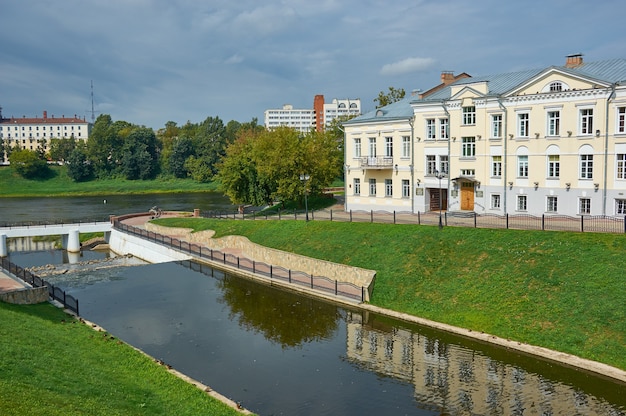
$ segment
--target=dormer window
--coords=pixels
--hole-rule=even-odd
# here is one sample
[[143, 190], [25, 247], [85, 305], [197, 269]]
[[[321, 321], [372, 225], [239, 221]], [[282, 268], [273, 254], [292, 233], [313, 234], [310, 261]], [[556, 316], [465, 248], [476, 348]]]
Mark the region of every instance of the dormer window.
[[563, 86], [561, 82], [560, 81], [556, 81], [549, 84], [549, 91], [552, 92], [558, 92], [563, 90]]

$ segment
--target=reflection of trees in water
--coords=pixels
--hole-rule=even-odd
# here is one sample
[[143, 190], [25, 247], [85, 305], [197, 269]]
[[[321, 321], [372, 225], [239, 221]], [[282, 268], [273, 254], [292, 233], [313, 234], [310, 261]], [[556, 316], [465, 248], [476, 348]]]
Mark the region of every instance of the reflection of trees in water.
[[238, 321], [239, 325], [248, 330], [262, 333], [266, 339], [279, 344], [284, 348], [291, 347], [300, 347], [305, 343], [330, 338], [337, 328], [340, 314], [336, 306], [310, 298], [282, 291], [240, 278], [226, 275], [218, 284], [223, 291], [223, 302], [229, 306], [231, 319]]

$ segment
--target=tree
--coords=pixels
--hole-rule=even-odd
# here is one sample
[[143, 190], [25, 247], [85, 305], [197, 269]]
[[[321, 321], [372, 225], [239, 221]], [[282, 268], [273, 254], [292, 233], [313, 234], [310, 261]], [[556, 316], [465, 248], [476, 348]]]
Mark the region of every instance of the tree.
[[16, 172], [23, 177], [28, 179], [41, 178], [48, 176], [50, 172], [49, 168], [45, 160], [41, 158], [39, 154], [35, 151], [17, 148], [12, 151], [9, 159], [11, 165]]
[[393, 87], [389, 87], [389, 91], [386, 95], [384, 91], [380, 91], [377, 98], [372, 101], [379, 103], [375, 108], [380, 108], [401, 100], [405, 97], [406, 92], [403, 88], [397, 89]]
[[52, 161], [59, 161], [64, 162], [68, 160], [71, 154], [76, 147], [76, 141], [73, 136], [68, 139], [64, 139], [55, 138], [51, 139], [50, 144], [49, 154]]
[[274, 190], [271, 185], [267, 177], [260, 176], [257, 167], [257, 163], [254, 157], [254, 149], [255, 143], [258, 139], [260, 132], [253, 130], [244, 130], [239, 132], [238, 137], [226, 150], [226, 155], [222, 160], [218, 166], [218, 175], [219, 189], [230, 199], [233, 204], [250, 204], [258, 206], [271, 203], [272, 194]]
[[174, 140], [168, 160], [168, 171], [178, 178], [184, 178], [189, 176], [190, 172], [184, 165], [189, 157], [194, 155], [194, 149], [192, 140], [186, 137], [181, 137]]
[[92, 178], [93, 174], [93, 167], [88, 159], [85, 145], [79, 145], [74, 148], [67, 159], [68, 176], [76, 182], [86, 181]]
[[[268, 203], [275, 200], [303, 202], [305, 193], [315, 194], [320, 192], [322, 187], [329, 185], [339, 173], [342, 162], [342, 156], [334, 136], [326, 132], [313, 131], [305, 135], [287, 127], [280, 127], [274, 130], [258, 132], [247, 130], [239, 135], [238, 140], [227, 148], [226, 155], [219, 166], [219, 173], [217, 177], [220, 183], [220, 189], [235, 203], [255, 204]], [[300, 179], [301, 174], [307, 174], [310, 178], [305, 185]]]
[[155, 134], [151, 129], [144, 127], [134, 127], [125, 139], [122, 148], [120, 163], [120, 171], [126, 178], [131, 180], [140, 179], [150, 179], [155, 177], [158, 172], [158, 146]]

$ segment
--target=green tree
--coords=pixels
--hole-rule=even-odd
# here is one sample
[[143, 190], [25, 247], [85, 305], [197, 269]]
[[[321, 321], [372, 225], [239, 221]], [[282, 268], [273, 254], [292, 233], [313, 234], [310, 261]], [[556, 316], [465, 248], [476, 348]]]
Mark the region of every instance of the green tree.
[[150, 179], [155, 177], [158, 172], [158, 144], [155, 133], [151, 129], [144, 127], [134, 127], [125, 138], [121, 153], [120, 166], [120, 173], [130, 180], [141, 179]]
[[50, 141], [49, 154], [51, 161], [59, 161], [64, 162], [68, 160], [71, 154], [76, 147], [76, 141], [73, 135], [70, 139], [61, 138], [63, 139], [56, 138], [52, 138]]
[[67, 159], [68, 176], [76, 182], [86, 181], [92, 178], [93, 174], [93, 167], [87, 156], [86, 146], [82, 143], [74, 148]]
[[257, 168], [257, 162], [254, 158], [254, 146], [260, 134], [259, 130], [249, 130], [240, 131], [237, 138], [226, 150], [226, 155], [222, 160], [218, 166], [218, 174], [217, 179], [219, 183], [219, 189], [230, 199], [233, 204], [250, 204], [258, 206], [271, 203], [274, 189], [267, 177], [259, 175]]
[[[252, 204], [267, 203], [274, 200], [303, 202], [305, 193], [316, 194], [320, 192], [321, 188], [330, 184], [339, 173], [342, 162], [342, 156], [335, 137], [327, 132], [311, 132], [303, 136], [292, 128], [280, 127], [274, 130], [252, 133], [248, 129], [246, 134], [241, 134], [236, 142], [229, 146], [226, 155], [219, 166], [220, 170], [217, 178], [220, 182], [220, 189], [235, 203], [248, 203]], [[309, 179], [305, 184], [299, 177], [303, 174], [309, 175]]]
[[380, 108], [395, 102], [402, 100], [405, 96], [406, 92], [403, 88], [397, 89], [393, 87], [389, 87], [389, 90], [386, 94], [384, 91], [380, 91], [377, 98], [376, 97], [373, 101], [377, 103], [376, 108]]
[[46, 161], [41, 158], [38, 152], [30, 150], [17, 148], [12, 150], [9, 160], [11, 165], [16, 172], [23, 177], [28, 179], [43, 178], [49, 175], [50, 171]]
[[193, 141], [186, 137], [181, 137], [174, 140], [168, 160], [168, 171], [178, 178], [184, 178], [189, 176], [189, 170], [185, 167], [185, 163], [189, 157], [194, 155]]
[[124, 138], [118, 133], [124, 126], [120, 124], [115, 125], [109, 115], [103, 114], [96, 119], [89, 139], [87, 142], [87, 150], [89, 158], [93, 165], [95, 174], [101, 178], [109, 177], [116, 169], [121, 158], [121, 149]]

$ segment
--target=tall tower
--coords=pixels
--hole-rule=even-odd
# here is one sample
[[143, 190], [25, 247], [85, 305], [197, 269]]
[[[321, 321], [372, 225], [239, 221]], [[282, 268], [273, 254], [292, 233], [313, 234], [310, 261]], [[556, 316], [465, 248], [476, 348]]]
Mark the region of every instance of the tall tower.
[[315, 127], [318, 132], [324, 130], [324, 95], [316, 95], [314, 98], [315, 123]]

